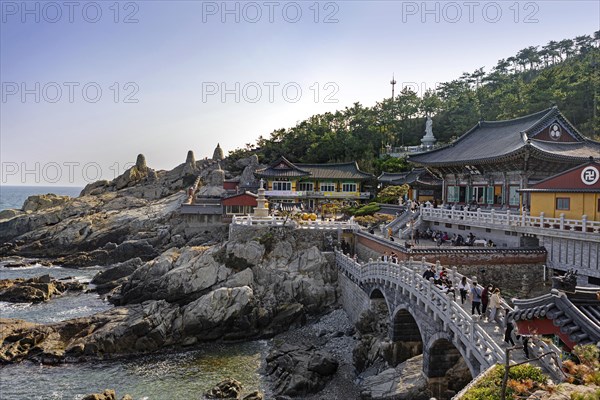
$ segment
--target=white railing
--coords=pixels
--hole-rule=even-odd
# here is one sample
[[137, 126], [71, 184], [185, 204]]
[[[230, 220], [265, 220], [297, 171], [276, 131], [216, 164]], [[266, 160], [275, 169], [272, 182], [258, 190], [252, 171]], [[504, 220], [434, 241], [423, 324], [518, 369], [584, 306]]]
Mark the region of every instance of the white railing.
[[587, 233], [600, 233], [600, 221], [589, 221], [585, 215], [580, 220], [572, 219], [566, 219], [563, 214], [558, 218], [553, 218], [545, 217], [543, 212], [537, 217], [531, 216], [526, 213], [520, 215], [513, 213], [509, 210], [505, 211], [487, 210], [468, 211], [466, 208], [462, 210], [458, 209], [453, 206], [451, 209], [436, 208], [430, 207], [421, 207], [421, 216], [426, 219], [436, 219], [442, 221], [460, 223], [468, 222], [486, 225], [495, 225], [499, 227], [505, 227], [509, 226], [526, 228], [531, 227], [548, 230]]
[[245, 216], [233, 216], [231, 224], [236, 225], [254, 225], [277, 226], [290, 226], [295, 227], [296, 224], [294, 220], [290, 218], [282, 217], [268, 216], [270, 217], [259, 217], [249, 215]]
[[[422, 277], [422, 272], [434, 264], [437, 270], [441, 269], [439, 262], [435, 264], [427, 263], [424, 258], [419, 262], [412, 260], [398, 264], [389, 262], [369, 260], [367, 264], [362, 264], [336, 250], [336, 263], [350, 279], [359, 284], [372, 283], [382, 283], [399, 291], [410, 300], [423, 307], [426, 312], [431, 312], [434, 319], [442, 321], [444, 328], [451, 330], [456, 341], [462, 344], [454, 343], [459, 350], [464, 348], [467, 353], [462, 355], [468, 358], [472, 355], [479, 361], [482, 371], [494, 364], [504, 362], [505, 353], [503, 348], [485, 330], [480, 324], [453, 299], [434, 284], [432, 278], [428, 281]], [[560, 367], [551, 357], [544, 357], [541, 362], [553, 376], [560, 376]], [[502, 327], [506, 326], [506, 315], [513, 309], [502, 299], [502, 308], [507, 311], [497, 314], [497, 322]], [[458, 284], [463, 277], [454, 267], [449, 273], [449, 278], [453, 284], [453, 288], [458, 292]], [[549, 348], [537, 348], [542, 345], [536, 342], [530, 345], [535, 354], [547, 351], [554, 345], [544, 344]], [[471, 280], [467, 278], [468, 284], [472, 285]], [[558, 349], [554, 347], [554, 351], [560, 354]], [[454, 294], [459, 297], [459, 292]]]
[[360, 225], [353, 221], [307, 221], [301, 220], [297, 222], [296, 229], [329, 229], [350, 229], [355, 231], [360, 229]]
[[337, 198], [360, 199], [366, 199], [370, 198], [371, 192], [360, 192], [354, 191], [350, 192], [336, 191], [313, 191], [279, 190], [268, 190], [264, 192], [266, 196], [277, 197], [311, 198]]
[[257, 217], [249, 215], [247, 216], [234, 216], [231, 223], [235, 225], [248, 225], [281, 226], [289, 226], [297, 229], [320, 230], [350, 229], [355, 231], [360, 229], [360, 227], [355, 221], [332, 221], [328, 220], [322, 221], [318, 220], [312, 221], [297, 220], [292, 218], [280, 217]]

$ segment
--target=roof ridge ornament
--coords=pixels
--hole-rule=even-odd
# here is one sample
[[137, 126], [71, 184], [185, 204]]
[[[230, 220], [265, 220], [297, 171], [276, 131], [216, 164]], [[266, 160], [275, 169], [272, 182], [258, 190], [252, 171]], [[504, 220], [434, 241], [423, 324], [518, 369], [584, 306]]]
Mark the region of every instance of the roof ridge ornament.
[[575, 290], [577, 282], [577, 270], [571, 269], [563, 276], [558, 276], [552, 277], [552, 289], [556, 289], [563, 292], [570, 293], [575, 293]]

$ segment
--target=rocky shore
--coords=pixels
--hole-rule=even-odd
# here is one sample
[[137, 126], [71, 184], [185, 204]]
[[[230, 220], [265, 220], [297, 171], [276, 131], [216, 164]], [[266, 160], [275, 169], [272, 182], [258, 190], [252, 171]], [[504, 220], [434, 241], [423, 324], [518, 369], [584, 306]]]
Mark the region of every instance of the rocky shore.
[[53, 297], [61, 295], [67, 291], [82, 291], [87, 288], [87, 284], [81, 283], [72, 278], [53, 279], [49, 274], [29, 279], [6, 279], [0, 280], [0, 301], [19, 303], [34, 303], [46, 301]]
[[[418, 370], [419, 359], [411, 359], [400, 365], [390, 363], [386, 328], [379, 319], [366, 317], [356, 330], [338, 304], [337, 270], [328, 251], [333, 243], [331, 237], [307, 234], [288, 227], [247, 229], [228, 238], [226, 226], [190, 232], [178, 211], [187, 197], [186, 189], [199, 179], [207, 181], [214, 170], [223, 175], [217, 160], [196, 161], [189, 153], [185, 163], [170, 171], [156, 171], [146, 166], [145, 158], [141, 154], [135, 165], [113, 181], [96, 182], [87, 186], [78, 198], [45, 195], [30, 197], [22, 209], [0, 214], [0, 257], [43, 257], [50, 263], [67, 267], [105, 266], [92, 280], [93, 288], [116, 307], [90, 316], [49, 324], [35, 324], [19, 320], [0, 320], [0, 365], [28, 360], [46, 364], [132, 357], [148, 353], [191, 349], [206, 343], [273, 338], [273, 348], [267, 357], [264, 372], [277, 399], [295, 398], [313, 400], [326, 398], [365, 399], [425, 398], [429, 392]], [[7, 284], [0, 292], [13, 299], [20, 298], [13, 292], [22, 286], [42, 301], [72, 288], [63, 287], [61, 282], [46, 278]], [[259, 163], [254, 159], [241, 164], [247, 177]]]

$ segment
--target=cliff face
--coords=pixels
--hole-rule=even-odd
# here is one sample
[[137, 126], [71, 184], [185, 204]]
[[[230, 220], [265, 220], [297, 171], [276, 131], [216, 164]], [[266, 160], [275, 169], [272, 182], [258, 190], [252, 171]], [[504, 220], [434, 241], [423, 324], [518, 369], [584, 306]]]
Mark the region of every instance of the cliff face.
[[1, 361], [10, 362], [28, 358], [44, 362], [59, 362], [72, 359], [142, 353], [170, 346], [188, 346], [206, 340], [234, 340], [267, 337], [303, 323], [307, 314], [323, 312], [335, 304], [337, 274], [334, 266], [329, 264], [323, 253], [315, 247], [299, 245], [293, 231], [279, 231], [272, 246], [264, 244], [267, 238], [249, 236], [243, 241], [227, 242], [211, 247], [189, 247], [169, 249], [154, 259], [143, 264], [133, 272], [122, 286], [114, 292], [112, 300], [118, 307], [96, 315], [49, 325], [33, 325], [5, 324], [0, 354]]
[[199, 177], [204, 180], [219, 164], [213, 160], [195, 161], [193, 157], [170, 171], [156, 171], [148, 167], [143, 155], [139, 155], [136, 164], [112, 181], [99, 181], [86, 186], [78, 198], [50, 195], [30, 196], [21, 210], [5, 210], [0, 215], [0, 256], [16, 255], [48, 258], [65, 257], [56, 261], [67, 266], [104, 265], [125, 261], [138, 256], [145, 260], [150, 260], [169, 247], [180, 246], [191, 238], [185, 237], [177, 222], [179, 205], [184, 201], [187, 188]]
[[[196, 161], [193, 154], [188, 154], [185, 163], [170, 171], [155, 171], [148, 167], [143, 156], [138, 156], [137, 164], [112, 181], [101, 181], [86, 186], [78, 198], [43, 196], [28, 199], [25, 209], [0, 214], [0, 254], [51, 258], [61, 266], [114, 265], [95, 278], [99, 292], [107, 293], [116, 307], [103, 313], [49, 325], [35, 325], [1, 321], [0, 362], [11, 362], [29, 358], [44, 362], [57, 362], [72, 359], [142, 353], [173, 346], [188, 346], [206, 340], [232, 340], [267, 337], [304, 322], [307, 314], [323, 312], [336, 303], [337, 271], [320, 250], [324, 243], [332, 242], [332, 236], [307, 238], [307, 233], [288, 229], [248, 228], [224, 242], [225, 229], [203, 232], [189, 238], [177, 209], [187, 197], [187, 189], [199, 178], [206, 183], [216, 173], [225, 176], [216, 160]], [[245, 168], [249, 171], [258, 164], [253, 158]]]

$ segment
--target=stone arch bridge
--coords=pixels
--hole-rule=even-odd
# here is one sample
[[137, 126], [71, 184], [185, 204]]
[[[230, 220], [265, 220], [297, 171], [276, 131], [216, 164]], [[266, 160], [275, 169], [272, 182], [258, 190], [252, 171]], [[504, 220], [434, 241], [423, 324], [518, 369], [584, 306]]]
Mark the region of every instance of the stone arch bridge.
[[[505, 313], [500, 313], [499, 323], [489, 323], [485, 324], [473, 319], [461, 304], [435, 286], [432, 281], [425, 280], [422, 276], [422, 271], [434, 264], [439, 269], [439, 264], [410, 261], [397, 264], [389, 262], [369, 260], [369, 263], [362, 264], [336, 250], [335, 259], [340, 272], [339, 281], [342, 292], [342, 303], [351, 320], [357, 321], [361, 313], [378, 303], [387, 307], [389, 319], [389, 335], [392, 342], [394, 355], [403, 360], [423, 352], [423, 373], [429, 378], [442, 377], [462, 356], [474, 377], [496, 363], [505, 363], [505, 350], [502, 346]], [[545, 353], [556, 348], [541, 341], [530, 342], [530, 353], [533, 355]], [[544, 357], [541, 361], [546, 370], [553, 375], [560, 376], [560, 367], [552, 357]], [[449, 275], [456, 287], [462, 276], [452, 269]], [[508, 310], [512, 310], [507, 303], [503, 305]]]

